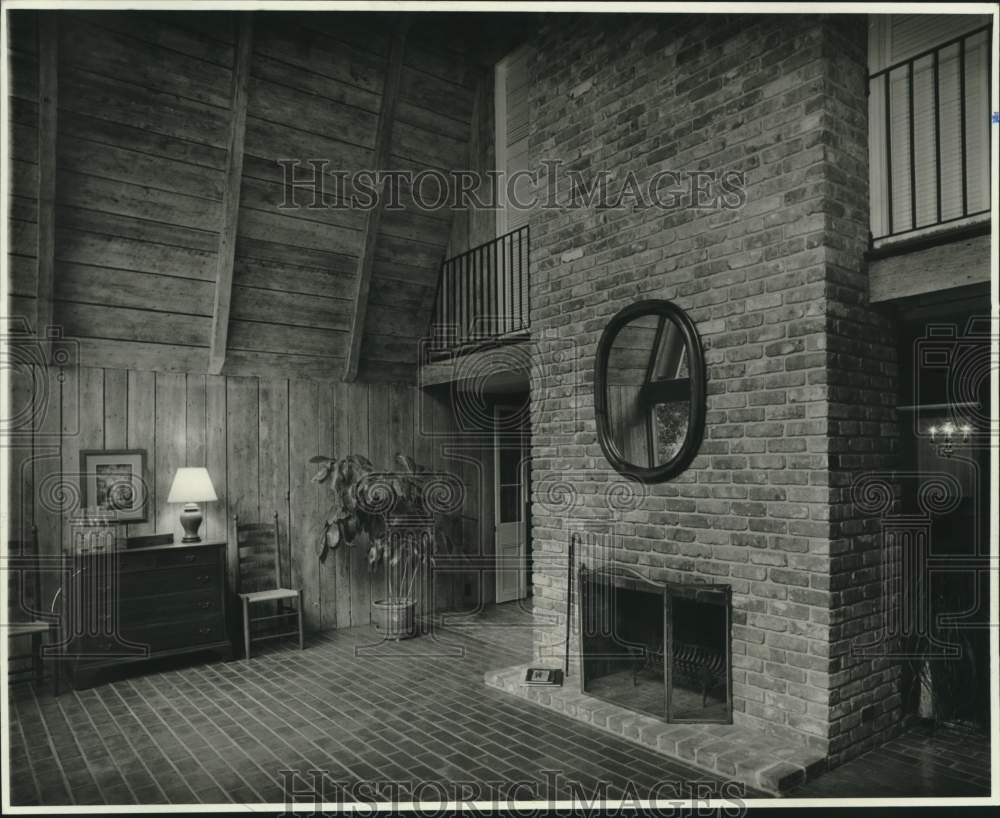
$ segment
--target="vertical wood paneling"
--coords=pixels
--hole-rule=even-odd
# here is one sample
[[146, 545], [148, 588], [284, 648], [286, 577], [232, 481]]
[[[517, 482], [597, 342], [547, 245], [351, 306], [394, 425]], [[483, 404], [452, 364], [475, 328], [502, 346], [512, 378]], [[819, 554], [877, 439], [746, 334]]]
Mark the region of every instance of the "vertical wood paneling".
[[206, 467], [206, 460], [207, 417], [206, 410], [206, 379], [204, 375], [196, 374], [187, 374], [186, 379], [185, 412], [186, 422], [185, 455], [185, 465], [189, 467]]
[[127, 370], [110, 369], [104, 371], [104, 398], [103, 402], [104, 416], [103, 425], [104, 449], [126, 449], [127, 433], [128, 386]]
[[[79, 420], [78, 402], [82, 395], [82, 383], [81, 370], [68, 369], [63, 372], [61, 427], [62, 442], [61, 449], [62, 460], [61, 475], [64, 490], [60, 513], [66, 522], [85, 501], [82, 495], [80, 460], [79, 455], [81, 448]], [[103, 407], [103, 395], [98, 404]], [[64, 530], [64, 538], [68, 536]], [[69, 541], [63, 540], [64, 545]], [[87, 379], [92, 382], [92, 378]]]
[[227, 381], [227, 460], [228, 508], [230, 520], [236, 514], [244, 522], [259, 522], [258, 449], [258, 383], [255, 378], [243, 377], [230, 377]]
[[[309, 582], [320, 589], [320, 626], [324, 629], [350, 625], [350, 579], [337, 567], [349, 564], [346, 546], [342, 545], [320, 565], [314, 553], [303, 569], [312, 575]], [[334, 383], [325, 382], [318, 385], [316, 420], [313, 430], [309, 453], [306, 457], [321, 453], [330, 456], [339, 456], [335, 442], [335, 428], [343, 405], [339, 402]], [[328, 483], [318, 487], [317, 510], [313, 519], [320, 525], [332, 504]], [[342, 597], [349, 601], [345, 610], [341, 615]]]
[[[350, 411], [349, 394], [353, 388], [344, 383], [327, 384], [324, 392], [331, 396], [335, 412], [332, 418], [332, 455], [339, 458], [351, 452], [349, 427]], [[351, 603], [353, 588], [351, 569], [353, 560], [352, 549], [342, 545], [333, 557], [333, 570], [335, 577], [335, 597], [333, 604], [336, 620], [339, 626], [347, 626], [351, 621]], [[363, 575], [360, 580], [367, 582], [367, 575]], [[329, 600], [324, 599], [326, 605], [330, 605]]]
[[259, 434], [258, 446], [259, 460], [258, 473], [260, 517], [261, 522], [269, 522], [277, 512], [282, 566], [281, 583], [290, 583], [289, 527], [288, 515], [289, 473], [289, 448], [288, 444], [289, 424], [288, 390], [287, 381], [275, 379], [261, 379], [259, 385]]
[[[189, 467], [206, 467], [206, 385], [205, 376], [200, 374], [187, 374], [186, 379], [185, 410], [185, 425], [186, 431], [184, 460], [183, 465]], [[204, 522], [199, 530], [202, 541], [208, 541], [209, 535], [205, 521], [210, 503], [199, 503]], [[210, 479], [215, 483], [210, 472]]]
[[[324, 564], [319, 564], [316, 544], [330, 500], [329, 488], [310, 482], [316, 468], [307, 459], [321, 453], [339, 457], [353, 452], [367, 456], [380, 469], [392, 469], [395, 452], [408, 453], [426, 468], [464, 473], [461, 460], [442, 455], [443, 433], [455, 434], [446, 395], [417, 394], [411, 387], [226, 376], [209, 376], [82, 368], [38, 372], [48, 385], [34, 394], [34, 438], [25, 445], [35, 458], [24, 457], [30, 477], [22, 477], [10, 496], [26, 495], [21, 503], [26, 526], [33, 513], [44, 551], [56, 553], [69, 531], [66, 520], [77, 508], [81, 448], [141, 448], [147, 451], [148, 522], [127, 526], [127, 535], [173, 532], [180, 539], [179, 506], [165, 503], [177, 467], [206, 465], [220, 501], [205, 505], [202, 539], [230, 541], [230, 580], [235, 591], [235, 558], [229, 521], [236, 512], [247, 521], [265, 520], [277, 509], [282, 530], [285, 581], [304, 589], [306, 625], [311, 630], [369, 624], [371, 595], [365, 541], [335, 550]], [[451, 579], [438, 577], [437, 608], [452, 604]], [[380, 599], [384, 588], [378, 577], [372, 586]], [[465, 536], [474, 539], [479, 520]]]
[[[390, 421], [389, 384], [372, 384], [369, 389], [369, 400], [368, 415], [370, 450], [369, 458], [377, 471], [391, 471], [395, 467], [389, 432]], [[373, 570], [369, 569], [372, 596], [377, 600], [388, 596], [386, 581], [386, 566], [380, 565]]]
[[129, 525], [127, 532], [129, 536], [153, 534], [156, 530], [157, 510], [160, 502], [165, 502], [169, 486], [163, 488], [160, 493], [156, 481], [156, 465], [157, 459], [155, 430], [156, 422], [156, 391], [155, 376], [153, 372], [128, 371], [127, 441], [127, 449], [146, 449], [146, 470], [144, 476], [147, 495], [147, 522]]
[[[390, 457], [394, 456], [397, 451], [414, 458], [413, 418], [414, 408], [414, 400], [413, 389], [407, 386], [399, 384], [389, 385], [388, 405], [390, 414], [389, 437], [392, 447]], [[390, 462], [386, 465], [391, 468], [395, 468], [397, 464]]]
[[[55, 490], [61, 476], [61, 443], [62, 383], [59, 370], [54, 367], [39, 367], [36, 371], [40, 387], [34, 395], [34, 428], [32, 473], [34, 480], [35, 498], [32, 509], [32, 520], [38, 531], [39, 552], [49, 555], [60, 553], [62, 541], [62, 509]], [[43, 592], [46, 600], [50, 600], [59, 583], [58, 578], [46, 574], [43, 578]]]
[[21, 541], [27, 540], [30, 535], [33, 499], [32, 460], [33, 389], [32, 380], [39, 374], [44, 374], [43, 370], [33, 365], [22, 366], [9, 369], [9, 411], [5, 412], [5, 419], [9, 423], [10, 435], [4, 443], [8, 445], [9, 478], [6, 482], [9, 539]]
[[208, 504], [206, 511], [206, 536], [216, 541], [225, 540], [229, 543], [230, 580], [233, 580], [234, 561], [235, 555], [229, 533], [227, 456], [228, 449], [227, 436], [227, 395], [226, 380], [224, 376], [210, 375], [205, 377], [205, 422], [206, 428], [205, 441], [206, 449], [205, 464], [208, 470], [218, 497], [218, 502]]
[[[450, 473], [454, 471], [454, 465], [445, 452], [446, 441], [454, 438], [454, 430], [447, 404], [440, 395], [435, 395], [434, 434], [435, 438], [434, 455], [434, 470], [443, 473]], [[450, 609], [452, 604], [452, 574], [448, 572], [437, 572], [433, 578], [433, 598], [431, 602], [434, 610]], [[461, 522], [459, 518], [449, 526], [448, 535], [455, 538], [461, 535]]]
[[[370, 623], [371, 584], [368, 570], [367, 551], [368, 544], [364, 538], [359, 538], [354, 548], [350, 549], [351, 565], [351, 625]], [[349, 447], [351, 453], [370, 453], [369, 420], [369, 387], [362, 384], [350, 384], [347, 395]]]
[[333, 573], [332, 563], [337, 554], [328, 557], [326, 563], [319, 564], [317, 546], [322, 526], [320, 519], [327, 496], [326, 488], [310, 481], [319, 467], [308, 462], [309, 457], [325, 453], [316, 439], [320, 421], [319, 398], [319, 385], [313, 381], [289, 381], [289, 467], [291, 572], [293, 587], [303, 589], [305, 627], [311, 631], [320, 629], [323, 625], [320, 576], [324, 572]]
[[[436, 443], [434, 439], [434, 402], [431, 392], [427, 390], [414, 390], [413, 394], [416, 401], [413, 414], [413, 442], [414, 458], [418, 464], [430, 470], [434, 469], [435, 460], [434, 453]], [[427, 614], [429, 593], [427, 589], [428, 577], [426, 572], [418, 584], [416, 596], [416, 612], [421, 618]]]
[[186, 451], [186, 376], [178, 373], [157, 373], [155, 381], [156, 418], [154, 433], [156, 447], [155, 476], [158, 499], [155, 530], [159, 532], [173, 532], [177, 542], [184, 536], [179, 519], [183, 506], [176, 503], [168, 503], [167, 498], [177, 469], [185, 465]]

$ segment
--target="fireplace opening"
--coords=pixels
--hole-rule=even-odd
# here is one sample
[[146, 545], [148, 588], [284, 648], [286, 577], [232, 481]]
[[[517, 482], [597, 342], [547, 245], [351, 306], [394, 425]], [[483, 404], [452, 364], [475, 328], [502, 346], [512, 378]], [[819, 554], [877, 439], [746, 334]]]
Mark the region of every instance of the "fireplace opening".
[[606, 701], [671, 722], [699, 722], [732, 723], [730, 648], [731, 591], [728, 585], [653, 583], [625, 568], [592, 572], [582, 565], [578, 573], [580, 632], [582, 655], [582, 691]]

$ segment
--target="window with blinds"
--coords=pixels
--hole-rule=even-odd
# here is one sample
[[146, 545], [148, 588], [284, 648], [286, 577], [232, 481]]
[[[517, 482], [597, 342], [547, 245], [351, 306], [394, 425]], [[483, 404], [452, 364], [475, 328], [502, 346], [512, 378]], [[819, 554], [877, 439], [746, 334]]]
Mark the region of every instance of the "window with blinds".
[[990, 41], [989, 17], [965, 15], [871, 15], [869, 35], [869, 94], [871, 230], [874, 239], [884, 238], [988, 213], [990, 169], [989, 140], [989, 97]]
[[528, 226], [535, 207], [536, 181], [531, 175], [537, 170], [529, 152], [529, 140], [531, 128], [530, 92], [532, 51], [525, 46], [508, 55], [497, 63], [495, 70], [495, 130], [497, 170], [500, 174], [496, 232], [499, 237], [516, 235], [518, 240], [512, 242], [512, 250], [518, 254], [508, 266], [510, 276], [501, 276], [497, 283], [497, 300], [502, 312], [500, 325], [520, 327], [527, 325], [527, 316], [521, 314], [527, 301], [530, 244], [526, 239]]

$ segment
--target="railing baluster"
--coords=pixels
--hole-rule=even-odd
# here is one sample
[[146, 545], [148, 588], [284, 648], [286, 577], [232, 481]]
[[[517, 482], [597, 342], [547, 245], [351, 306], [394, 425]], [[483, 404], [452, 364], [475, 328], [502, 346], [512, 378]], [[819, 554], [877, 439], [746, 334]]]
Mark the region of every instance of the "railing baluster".
[[524, 291], [525, 287], [524, 274], [524, 249], [523, 234], [519, 231], [517, 235], [518, 247], [518, 260], [519, 314], [518, 329], [522, 329], [525, 323], [524, 312]]
[[512, 255], [513, 260], [512, 267], [512, 285], [514, 288], [514, 318], [512, 330], [516, 331], [520, 326], [521, 315], [520, 304], [520, 262], [521, 260], [519, 244], [519, 234], [515, 232], [511, 235]]
[[891, 73], [886, 73], [884, 79], [884, 118], [886, 153], [886, 175], [887, 207], [886, 212], [889, 236], [893, 233], [893, 192], [892, 183], [891, 106]]
[[967, 168], [966, 121], [965, 78], [965, 38], [959, 40], [959, 77], [960, 127], [962, 190], [962, 212], [963, 216], [968, 214]]
[[443, 352], [474, 342], [479, 342], [528, 328], [530, 256], [530, 229], [526, 225], [444, 261], [432, 312], [432, 322], [436, 330], [434, 351]]
[[476, 253], [476, 293], [479, 303], [479, 313], [476, 317], [476, 336], [481, 338], [487, 334], [484, 326], [483, 328], [483, 320], [486, 315], [486, 293], [483, 287], [486, 277], [485, 273], [486, 269], [486, 256], [482, 253]]
[[468, 342], [471, 334], [471, 317], [472, 289], [469, 285], [470, 255], [464, 255], [462, 261], [462, 278], [461, 283], [464, 290], [465, 298], [462, 344]]
[[495, 242], [489, 246], [489, 254], [492, 272], [490, 277], [489, 292], [490, 314], [490, 323], [491, 335], [497, 335], [496, 312], [496, 287], [497, 277], [499, 273], [497, 262], [497, 252]]
[[908, 65], [908, 113], [909, 147], [910, 193], [911, 215], [911, 229], [915, 229], [917, 225], [916, 214], [917, 207], [916, 186], [916, 166], [915, 157], [916, 149], [914, 119], [914, 63], [911, 59]]
[[513, 280], [511, 272], [512, 264], [512, 250], [507, 249], [511, 241], [511, 235], [506, 235], [503, 240], [506, 259], [505, 268], [505, 276], [509, 290], [507, 300], [505, 328], [507, 332], [511, 331], [514, 325], [513, 306]]
[[450, 337], [457, 337], [457, 311], [458, 307], [457, 300], [457, 292], [455, 278], [455, 261], [450, 262], [450, 296], [451, 306], [448, 332]]
[[942, 163], [940, 129], [940, 112], [939, 65], [939, 51], [933, 51], [933, 83], [934, 105], [934, 121], [936, 164], [935, 168], [936, 176], [936, 211], [938, 224], [942, 221], [942, 178], [941, 169]]
[[527, 291], [526, 296], [526, 312], [524, 318], [524, 328], [526, 329], [530, 326], [531, 314], [531, 292], [530, 288], [531, 284], [530, 280], [531, 264], [531, 239], [530, 230], [525, 226], [525, 237], [527, 248], [525, 260], [527, 267], [527, 274], [525, 278], [526, 287]]
[[472, 340], [478, 339], [479, 329], [478, 323], [479, 313], [479, 307], [478, 303], [479, 293], [478, 279], [479, 271], [479, 263], [478, 253], [472, 253], [469, 258], [470, 266], [470, 278], [471, 316], [472, 319], [470, 336]]

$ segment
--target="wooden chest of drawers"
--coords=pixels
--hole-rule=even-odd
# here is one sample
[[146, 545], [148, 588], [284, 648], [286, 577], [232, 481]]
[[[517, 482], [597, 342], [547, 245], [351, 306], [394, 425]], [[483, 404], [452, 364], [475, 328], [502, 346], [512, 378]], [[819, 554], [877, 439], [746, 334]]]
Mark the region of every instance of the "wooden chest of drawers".
[[212, 651], [231, 659], [232, 651], [227, 624], [226, 546], [224, 542], [156, 546], [138, 550], [80, 554], [73, 556], [64, 608], [64, 652], [76, 688], [90, 685], [99, 674], [123, 665], [181, 654]]

